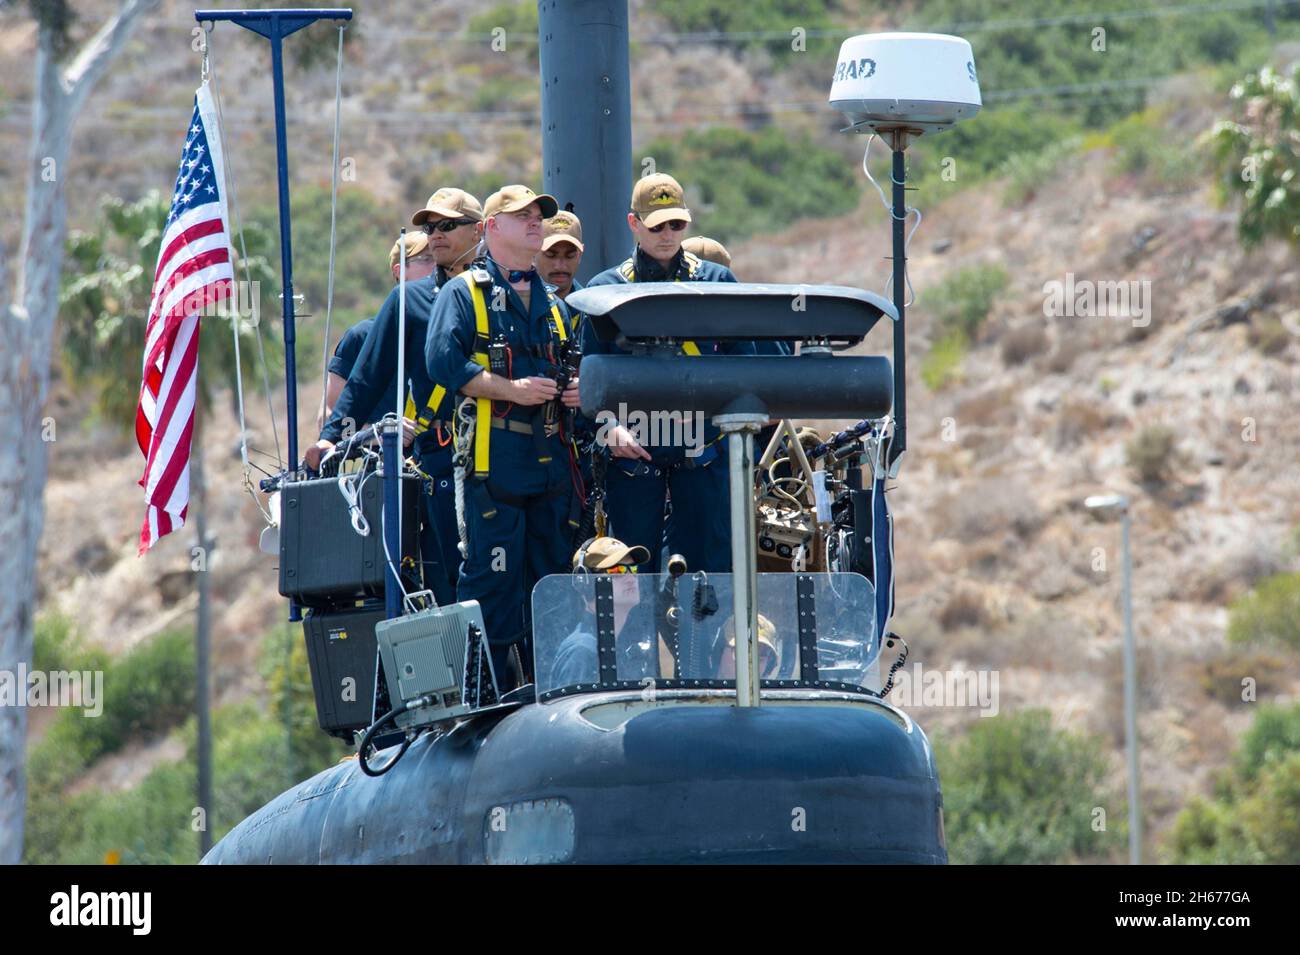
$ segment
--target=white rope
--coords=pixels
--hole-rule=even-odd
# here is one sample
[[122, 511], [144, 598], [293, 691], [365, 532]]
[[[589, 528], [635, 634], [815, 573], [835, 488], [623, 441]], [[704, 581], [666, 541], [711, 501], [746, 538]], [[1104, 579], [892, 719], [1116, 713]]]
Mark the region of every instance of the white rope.
[[453, 445], [454, 459], [458, 462], [454, 469], [455, 508], [459, 542], [458, 549], [463, 559], [468, 557], [468, 547], [467, 528], [465, 518], [465, 478], [469, 456], [473, 444], [476, 420], [474, 399], [467, 397], [458, 405], [453, 426]]
[[[275, 521], [254, 490], [249, 459], [242, 374], [242, 361], [239, 334], [240, 317], [236, 308], [231, 318], [235, 363], [235, 371], [240, 431], [240, 450], [243, 469], [244, 486], [262, 514], [268, 525], [275, 525]], [[231, 154], [227, 152], [224, 167], [225, 186], [230, 200], [232, 216], [235, 220], [240, 243], [241, 264], [244, 272], [244, 282], [254, 309], [258, 307], [254, 296], [243, 228], [235, 191]], [[218, 135], [224, 149], [227, 144], [216, 72], [212, 63], [211, 48], [213, 26], [210, 21], [205, 28], [202, 75], [204, 82], [210, 85], [217, 114]], [[274, 413], [271, 407], [269, 377], [266, 381], [266, 392], [273, 433], [275, 429]], [[261, 334], [259, 326], [254, 329], [261, 353], [264, 376], [266, 372], [265, 356], [261, 349]], [[278, 436], [276, 432], [277, 463], [280, 459]]]
[[340, 22], [338, 29], [338, 43], [336, 63], [336, 83], [331, 194], [331, 219], [330, 223], [326, 313], [324, 332], [322, 380], [322, 410], [328, 393], [328, 368], [330, 356], [330, 335], [334, 289], [336, 249], [336, 227], [339, 163], [341, 108], [341, 75], [343, 59], [343, 40], [345, 24]]

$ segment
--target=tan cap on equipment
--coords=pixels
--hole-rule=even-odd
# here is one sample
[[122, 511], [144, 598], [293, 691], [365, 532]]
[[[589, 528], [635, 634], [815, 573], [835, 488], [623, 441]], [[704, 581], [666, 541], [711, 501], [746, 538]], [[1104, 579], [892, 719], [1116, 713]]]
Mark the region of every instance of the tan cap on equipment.
[[582, 229], [580, 221], [576, 215], [571, 212], [561, 210], [544, 222], [543, 231], [542, 252], [561, 242], [567, 242], [573, 245], [580, 251], [584, 250], [582, 239]]
[[[415, 232], [405, 234], [406, 257], [408, 261], [420, 255], [428, 250], [429, 237], [422, 232]], [[399, 237], [390, 251], [390, 266], [397, 266], [399, 263], [403, 239]]]
[[633, 189], [631, 209], [647, 227], [653, 227], [663, 222], [675, 220], [692, 221], [691, 215], [685, 204], [683, 188], [671, 175], [657, 173], [638, 180]]
[[605, 571], [618, 565], [643, 563], [650, 559], [649, 551], [645, 547], [638, 545], [629, 547], [622, 542], [612, 537], [599, 537], [586, 546], [585, 552], [581, 549], [574, 554], [573, 567], [575, 571], [582, 567], [589, 571]]
[[526, 186], [517, 184], [503, 187], [488, 198], [484, 208], [484, 219], [489, 218], [498, 214], [520, 211], [533, 203], [537, 203], [544, 219], [553, 217], [558, 211], [558, 204], [554, 197], [547, 194], [537, 194]]
[[423, 225], [432, 213], [451, 219], [467, 218], [476, 221], [481, 221], [485, 218], [482, 207], [476, 198], [463, 190], [451, 187], [442, 187], [430, 196], [424, 208], [413, 214], [410, 221], [414, 225]]
[[731, 264], [731, 257], [727, 249], [718, 241], [708, 237], [696, 236], [683, 241], [682, 248], [705, 260], [730, 268]]

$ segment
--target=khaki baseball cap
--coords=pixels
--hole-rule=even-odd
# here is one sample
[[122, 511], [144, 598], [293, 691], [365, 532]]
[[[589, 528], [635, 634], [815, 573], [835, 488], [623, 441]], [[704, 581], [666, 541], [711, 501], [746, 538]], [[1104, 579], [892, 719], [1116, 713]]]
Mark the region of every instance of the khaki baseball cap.
[[701, 236], [689, 238], [683, 241], [682, 248], [705, 260], [730, 268], [731, 264], [731, 257], [727, 249], [719, 241], [706, 237]]
[[663, 222], [675, 220], [693, 221], [691, 215], [685, 205], [683, 188], [673, 177], [666, 174], [659, 173], [642, 178], [635, 184], [632, 195], [631, 209], [647, 227], [653, 227]]
[[[413, 258], [422, 254], [428, 249], [429, 237], [422, 232], [405, 234], [406, 257], [408, 261]], [[398, 265], [402, 247], [403, 239], [399, 238], [394, 244], [390, 252], [390, 267]]]
[[544, 222], [542, 248], [543, 252], [559, 242], [568, 242], [575, 246], [580, 252], [585, 249], [582, 240], [582, 230], [580, 221], [576, 215], [570, 212], [561, 210]]
[[432, 213], [451, 219], [467, 218], [482, 222], [485, 217], [482, 207], [476, 198], [463, 190], [451, 187], [442, 187], [430, 196], [424, 209], [417, 211], [411, 218], [412, 225], [423, 225]]
[[546, 194], [536, 194], [527, 186], [516, 184], [503, 187], [489, 197], [485, 205], [483, 216], [486, 219], [498, 214], [519, 211], [534, 203], [538, 204], [544, 219], [554, 217], [558, 211], [558, 204], [554, 197]]
[[631, 547], [612, 537], [599, 537], [586, 546], [585, 555], [581, 548], [573, 555], [573, 570], [584, 568], [588, 571], [604, 571], [621, 564], [638, 564], [650, 560], [649, 550], [639, 544]]

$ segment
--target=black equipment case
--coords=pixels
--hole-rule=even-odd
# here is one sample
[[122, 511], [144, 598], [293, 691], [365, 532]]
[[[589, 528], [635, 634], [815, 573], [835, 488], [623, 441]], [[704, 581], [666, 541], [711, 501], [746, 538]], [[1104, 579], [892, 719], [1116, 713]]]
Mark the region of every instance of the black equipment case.
[[382, 673], [377, 673], [377, 648], [375, 625], [386, 617], [383, 604], [369, 603], [351, 609], [332, 611], [309, 610], [304, 617], [304, 634], [319, 724], [328, 733], [352, 743], [354, 732], [368, 727], [374, 718], [377, 674], [380, 695], [386, 697], [386, 685]]
[[[304, 607], [327, 608], [347, 607], [364, 598], [383, 597], [385, 582], [385, 555], [383, 537], [383, 479], [378, 473], [356, 477], [359, 507], [370, 529], [364, 537], [353, 528], [347, 504], [334, 477], [286, 483], [281, 490], [281, 518], [279, 592]], [[402, 478], [402, 566], [404, 577], [418, 581], [418, 516], [422, 482], [416, 475]]]

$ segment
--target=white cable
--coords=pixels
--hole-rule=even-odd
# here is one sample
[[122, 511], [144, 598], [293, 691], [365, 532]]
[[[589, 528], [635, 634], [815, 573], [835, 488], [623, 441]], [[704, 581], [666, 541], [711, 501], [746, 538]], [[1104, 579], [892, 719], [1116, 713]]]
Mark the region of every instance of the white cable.
[[[916, 213], [916, 221], [906, 235], [904, 242], [904, 275], [910, 297], [903, 305], [910, 308], [916, 299], [906, 262], [906, 254], [913, 236], [919, 227], [923, 217], [920, 209], [905, 203], [904, 222], [909, 213]], [[869, 168], [870, 148], [877, 135], [874, 131], [868, 138], [862, 162], [862, 168], [868, 180], [876, 189], [891, 221], [895, 218], [892, 205], [885, 195], [882, 187], [872, 175]], [[893, 278], [892, 270], [885, 284], [885, 293], [887, 297], [892, 287]], [[891, 184], [893, 179], [891, 170]]]
[[341, 75], [343, 59], [343, 42], [345, 23], [341, 21], [338, 26], [338, 43], [336, 63], [336, 88], [333, 141], [333, 160], [331, 186], [331, 218], [330, 222], [326, 312], [323, 346], [322, 393], [322, 409], [328, 390], [328, 370], [330, 351], [330, 332], [334, 291], [336, 247], [336, 229], [341, 111]]

